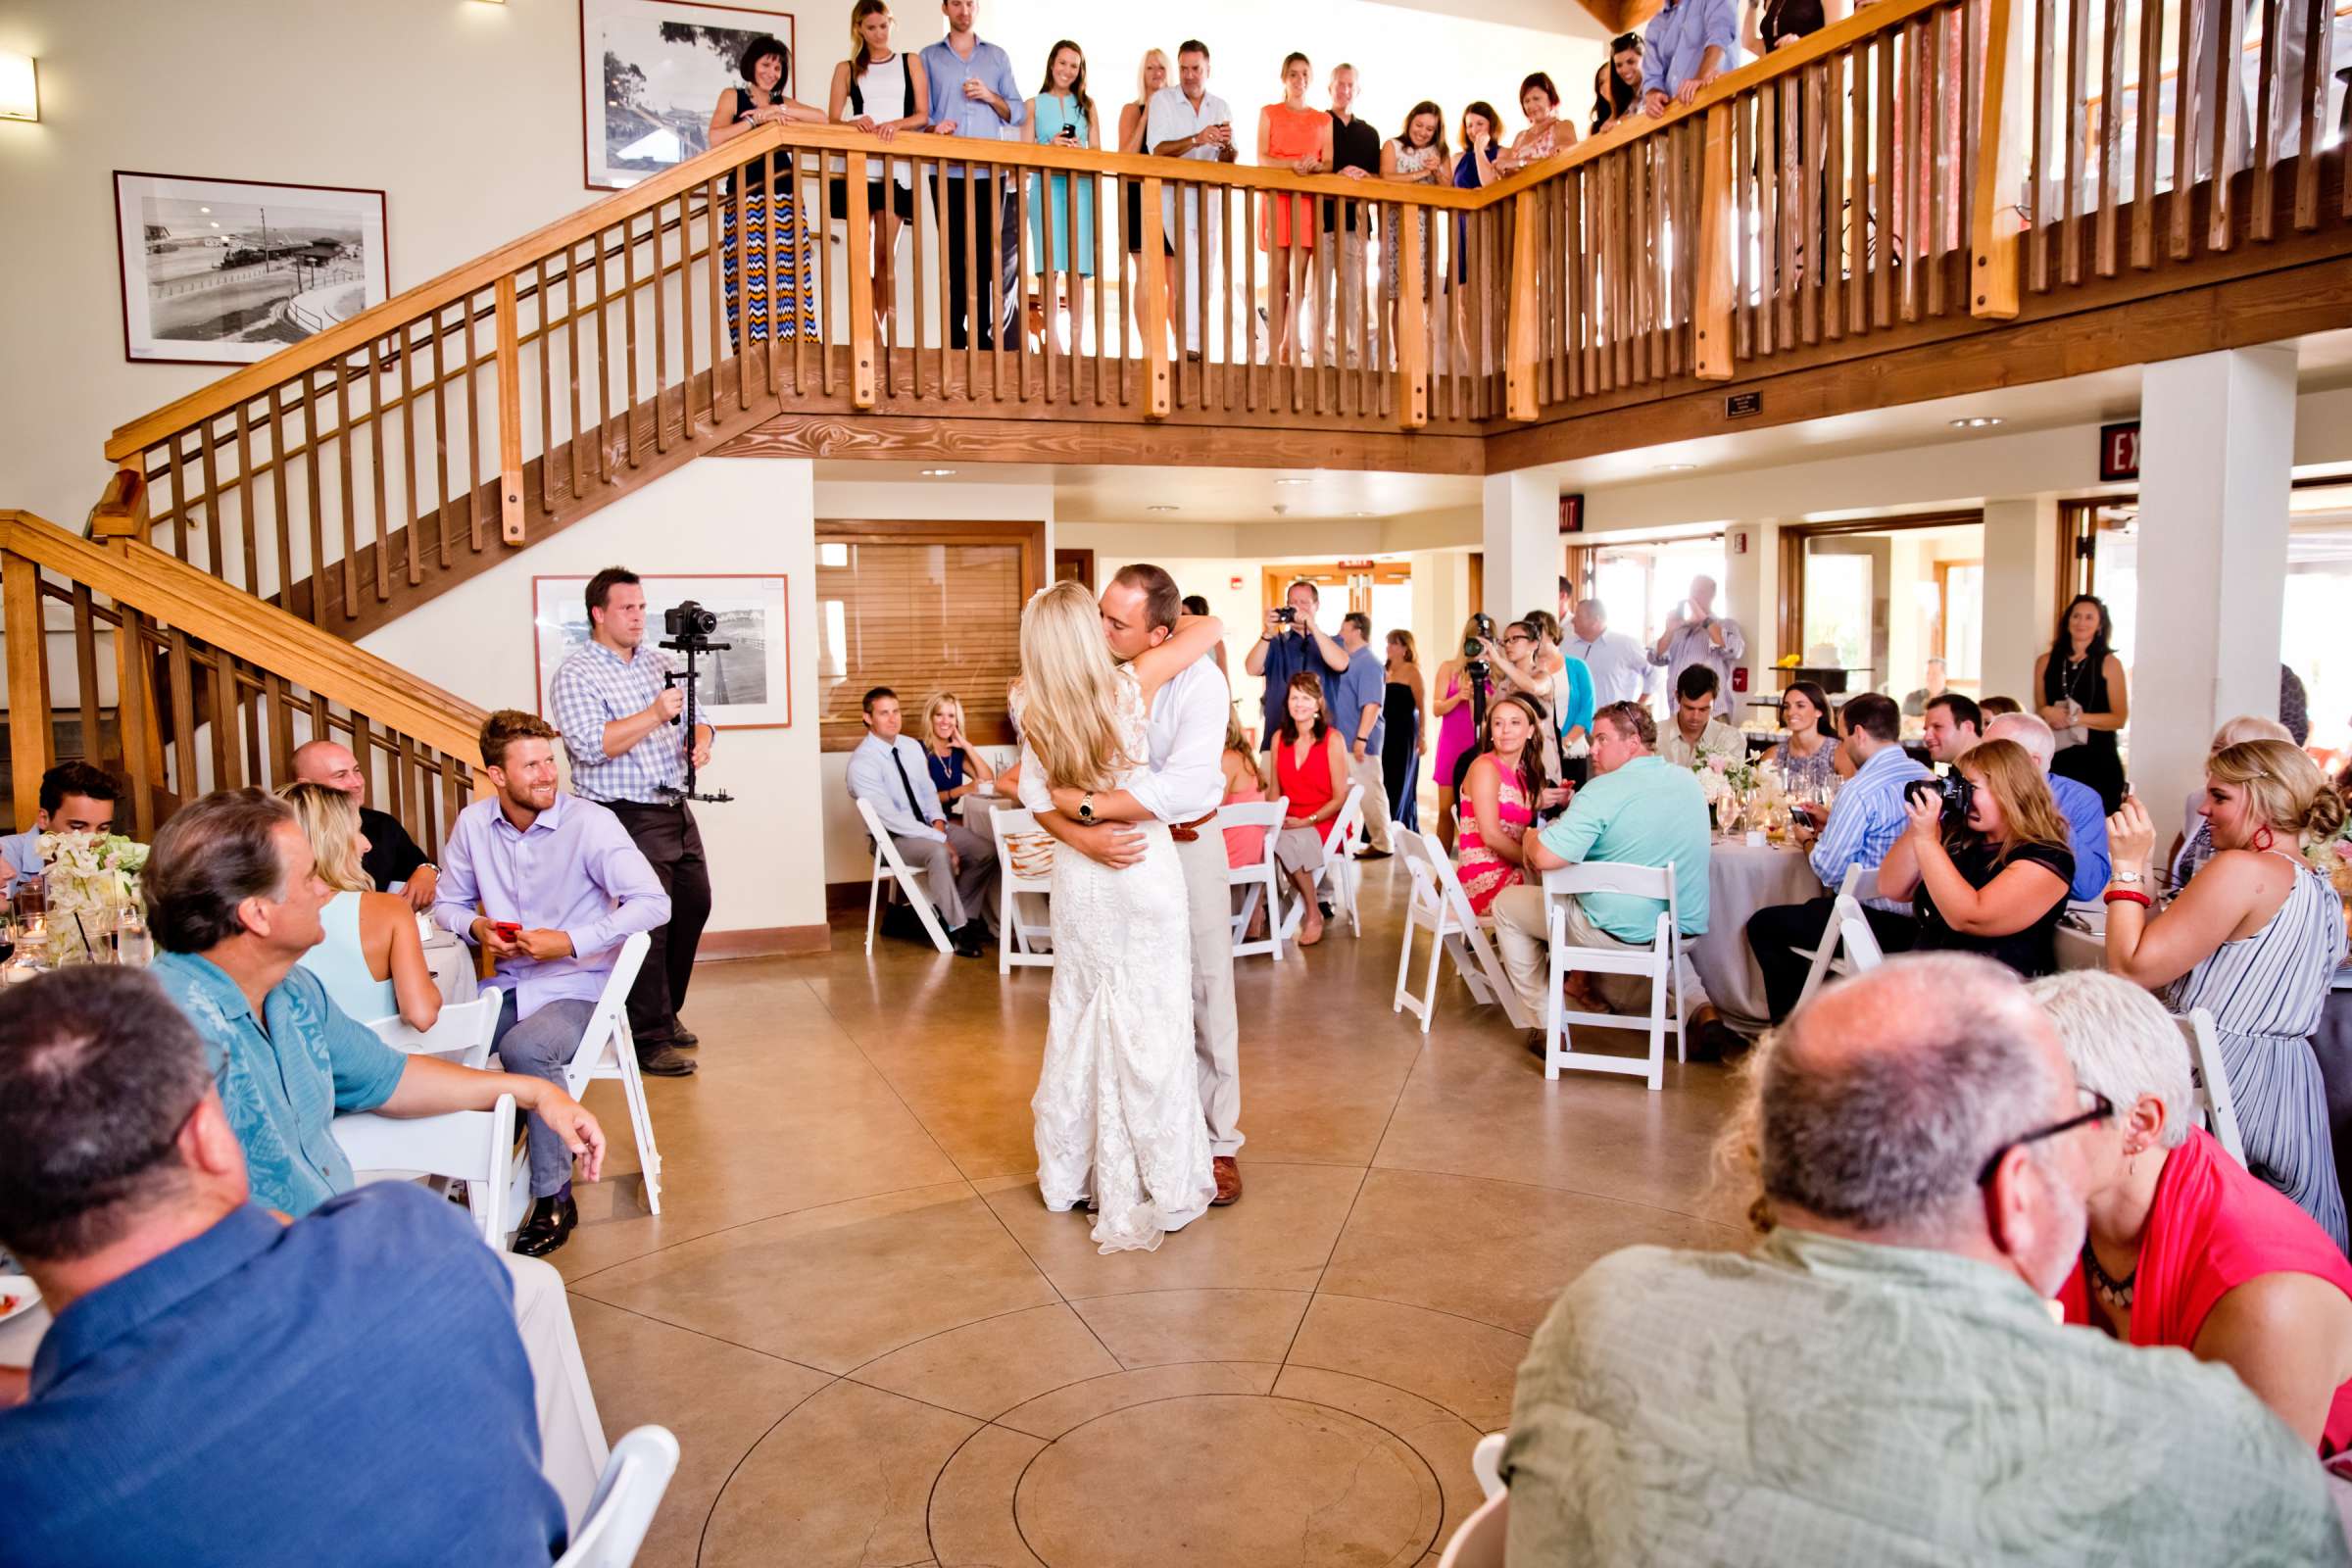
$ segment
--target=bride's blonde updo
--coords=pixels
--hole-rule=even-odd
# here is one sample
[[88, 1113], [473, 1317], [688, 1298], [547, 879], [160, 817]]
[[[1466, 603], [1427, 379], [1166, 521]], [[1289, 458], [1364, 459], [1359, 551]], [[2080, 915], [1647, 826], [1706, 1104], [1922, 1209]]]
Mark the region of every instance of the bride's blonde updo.
[[1017, 711], [1023, 741], [1036, 758], [1051, 785], [1087, 790], [1106, 790], [1133, 762], [1125, 755], [1116, 720], [1119, 704], [1116, 664], [1105, 641], [1100, 608], [1080, 583], [1062, 581], [1037, 593], [1023, 612], [1020, 627], [1021, 671]]
[[2243, 789], [2255, 816], [2280, 834], [2302, 842], [2331, 838], [2344, 825], [2345, 804], [2310, 756], [2287, 740], [2256, 739], [2225, 747], [2210, 758], [2205, 768], [2210, 779]]

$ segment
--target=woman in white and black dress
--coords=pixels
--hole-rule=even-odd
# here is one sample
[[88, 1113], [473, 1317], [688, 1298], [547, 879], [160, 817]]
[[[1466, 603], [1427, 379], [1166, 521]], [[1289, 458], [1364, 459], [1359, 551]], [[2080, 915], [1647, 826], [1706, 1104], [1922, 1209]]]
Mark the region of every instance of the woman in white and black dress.
[[1182, 617], [1173, 636], [1122, 665], [1114, 661], [1103, 637], [1101, 608], [1083, 585], [1061, 581], [1033, 597], [1020, 619], [1021, 675], [1011, 694], [1024, 775], [1049, 786], [1056, 811], [1072, 820], [1128, 822], [1143, 834], [1143, 858], [1116, 870], [1065, 847], [1055, 850], [1049, 906], [1054, 958], [1048, 1038], [1032, 1106], [1042, 1198], [1055, 1213], [1086, 1204], [1098, 1212], [1092, 1236], [1101, 1250], [1149, 1250], [1205, 1210], [1216, 1192], [1194, 1054], [1190, 905], [1170, 829], [1125, 791], [1126, 782], [1150, 770], [1147, 725], [1152, 703], [1166, 680], [1207, 654], [1223, 632], [1216, 618]]
[[[828, 106], [831, 119], [889, 141], [900, 131], [924, 129], [930, 122], [927, 78], [918, 56], [892, 50], [893, 19], [885, 0], [858, 0], [850, 16], [854, 54], [835, 68]], [[879, 172], [867, 184], [872, 244], [873, 307], [878, 334], [887, 336], [896, 302], [893, 269], [898, 225], [913, 221], [912, 162], [893, 160], [887, 197]], [[846, 165], [836, 159], [829, 187], [832, 217], [847, 221]]]

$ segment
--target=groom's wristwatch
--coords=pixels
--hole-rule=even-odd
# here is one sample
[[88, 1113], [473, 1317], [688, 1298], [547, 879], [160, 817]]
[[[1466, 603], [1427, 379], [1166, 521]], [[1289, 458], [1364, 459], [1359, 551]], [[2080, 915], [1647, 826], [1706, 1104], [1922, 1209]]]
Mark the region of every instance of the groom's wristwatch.
[[1096, 820], [1093, 806], [1094, 793], [1090, 791], [1083, 796], [1079, 806], [1078, 815], [1081, 822], [1090, 825]]

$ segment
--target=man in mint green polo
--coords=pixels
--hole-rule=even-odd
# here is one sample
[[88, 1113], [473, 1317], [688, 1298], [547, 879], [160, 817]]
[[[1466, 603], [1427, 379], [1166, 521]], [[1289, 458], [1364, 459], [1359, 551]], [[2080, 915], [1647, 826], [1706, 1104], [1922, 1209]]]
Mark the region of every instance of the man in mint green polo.
[[[1592, 737], [1592, 778], [1578, 789], [1565, 815], [1527, 840], [1526, 864], [1531, 878], [1557, 867], [1587, 861], [1673, 867], [1681, 934], [1687, 939], [1705, 934], [1709, 917], [1710, 812], [1695, 774], [1655, 755], [1656, 727], [1650, 712], [1636, 703], [1618, 703], [1595, 714]], [[1532, 1016], [1541, 1018], [1545, 1010], [1548, 944], [1545, 900], [1539, 881], [1503, 889], [1492, 905], [1501, 961]], [[1566, 939], [1577, 946], [1650, 949], [1665, 901], [1614, 893], [1588, 893], [1566, 899]], [[1583, 1010], [1647, 1012], [1649, 982], [1637, 975], [1571, 973], [1569, 1002]], [[1682, 993], [1693, 1056], [1720, 1053], [1728, 1033], [1686, 961]], [[1541, 1029], [1534, 1031], [1534, 1049], [1542, 1050]]]

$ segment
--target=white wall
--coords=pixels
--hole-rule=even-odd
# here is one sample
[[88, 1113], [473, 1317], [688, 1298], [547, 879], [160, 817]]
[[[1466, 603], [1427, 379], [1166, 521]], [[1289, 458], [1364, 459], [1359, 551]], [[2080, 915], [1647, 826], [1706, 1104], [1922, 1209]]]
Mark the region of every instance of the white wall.
[[735, 802], [695, 808], [713, 878], [712, 932], [821, 925], [825, 920], [823, 853], [805, 826], [818, 817], [817, 627], [815, 601], [811, 465], [803, 459], [700, 461], [639, 490], [362, 639], [360, 646], [487, 708], [536, 709], [532, 580], [535, 575], [581, 575], [618, 563], [646, 574], [782, 573], [789, 579], [792, 724], [787, 728], [720, 732], [704, 784], [737, 796]]

